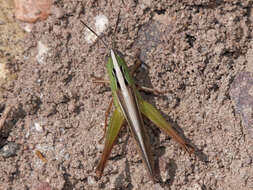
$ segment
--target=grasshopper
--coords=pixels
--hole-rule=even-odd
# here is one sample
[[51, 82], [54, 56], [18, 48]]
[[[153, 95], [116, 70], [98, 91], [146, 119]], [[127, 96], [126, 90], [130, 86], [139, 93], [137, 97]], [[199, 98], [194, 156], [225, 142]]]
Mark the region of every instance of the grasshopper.
[[[191, 154], [195, 151], [171, 126], [157, 109], [142, 98], [138, 90], [138, 87], [135, 82], [128, 67], [123, 59], [122, 54], [113, 47], [110, 51], [108, 61], [106, 66], [109, 77], [110, 85], [113, 97], [113, 101], [115, 108], [108, 126], [104, 133], [105, 141], [102, 157], [96, 169], [96, 176], [100, 179], [103, 173], [105, 166], [119, 133], [121, 128], [126, 120], [130, 128], [131, 133], [136, 143], [144, 163], [151, 179], [155, 182], [155, 175], [154, 160], [151, 151], [150, 141], [145, 128], [142, 115], [146, 117], [181, 145], [185, 150]], [[106, 47], [108, 47], [102, 39], [87, 25], [82, 20], [81, 22], [102, 41]], [[119, 18], [119, 14], [114, 31], [115, 33]], [[109, 113], [110, 107], [108, 111]]]

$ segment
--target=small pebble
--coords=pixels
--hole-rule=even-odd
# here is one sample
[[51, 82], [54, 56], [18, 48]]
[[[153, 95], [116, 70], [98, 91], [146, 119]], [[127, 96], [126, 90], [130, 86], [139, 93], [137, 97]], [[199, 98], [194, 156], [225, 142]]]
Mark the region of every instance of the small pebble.
[[70, 158], [70, 154], [68, 153], [66, 153], [64, 157], [66, 159], [64, 160], [69, 160]]
[[74, 112], [76, 108], [75, 104], [76, 103], [72, 102], [68, 105], [68, 109], [70, 112]]
[[6, 158], [10, 157], [15, 156], [17, 151], [18, 151], [19, 147], [19, 145], [13, 142], [10, 142], [4, 146], [0, 149], [0, 155], [1, 155]]
[[145, 70], [149, 70], [148, 69], [147, 65], [143, 64], [141, 64], [141, 68]]
[[16, 140], [11, 136], [10, 135], [7, 139], [7, 141], [11, 142]]
[[26, 140], [28, 137], [29, 139], [30, 134], [29, 130], [25, 135]]
[[44, 63], [44, 59], [46, 56], [49, 50], [49, 48], [40, 41], [38, 41], [38, 43], [37, 47], [38, 53], [36, 57], [37, 61], [39, 64], [43, 64]]
[[102, 151], [104, 147], [104, 145], [102, 144], [98, 144], [97, 147], [98, 151], [101, 152], [102, 152]]
[[34, 123], [34, 126], [37, 132], [43, 132], [43, 129], [39, 123]]
[[94, 178], [95, 177], [89, 176], [88, 177], [88, 183], [89, 185], [93, 185], [97, 183], [96, 182]]
[[30, 33], [32, 31], [33, 25], [34, 24], [26, 23], [23, 25], [23, 29], [27, 32]]
[[28, 146], [29, 150], [33, 150], [35, 148], [34, 144], [29, 144]]
[[28, 150], [30, 148], [26, 145], [24, 145], [23, 148], [23, 150]]

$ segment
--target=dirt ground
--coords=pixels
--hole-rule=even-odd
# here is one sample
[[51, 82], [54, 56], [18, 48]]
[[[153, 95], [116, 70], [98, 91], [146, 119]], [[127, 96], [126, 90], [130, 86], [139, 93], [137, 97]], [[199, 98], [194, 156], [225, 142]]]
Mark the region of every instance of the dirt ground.
[[[0, 190], [51, 189], [67, 190], [82, 189], [127, 189], [216, 190], [253, 190], [253, 169], [252, 164], [253, 148], [253, 31], [253, 2], [249, 0], [189, 0], [153, 1], [149, 0], [99, 1], [94, 0], [84, 1], [54, 0], [52, 14], [47, 20], [35, 23], [29, 33], [21, 29], [25, 25], [14, 19], [13, 4], [8, 4], [9, 7], [1, 7], [9, 21], [0, 20], [1, 38], [1, 60], [9, 74], [1, 81], [0, 108], [1, 117], [0, 126]], [[149, 121], [145, 119], [152, 145], [160, 182], [155, 184], [150, 179], [138, 153], [133, 138], [128, 134], [127, 124], [122, 130], [105, 169], [103, 177], [98, 181], [95, 177], [95, 169], [104, 146], [98, 142], [103, 134], [105, 112], [112, 97], [109, 87], [92, 83], [91, 75], [106, 78], [105, 59], [110, 50], [97, 40], [91, 43], [87, 41], [88, 32], [79, 20], [86, 22], [91, 28], [95, 28], [95, 17], [101, 15], [109, 20], [107, 29], [100, 35], [110, 46], [119, 10], [120, 18], [115, 37], [116, 46], [125, 56], [126, 63], [132, 64], [138, 48], [144, 64], [137, 72], [135, 77], [139, 84], [167, 92], [161, 95], [141, 93], [145, 99], [157, 107], [180, 134], [196, 148], [196, 156], [190, 156], [173, 140], [160, 131]], [[4, 29], [8, 24], [15, 24], [14, 33]], [[20, 33], [19, 38], [12, 39]]]

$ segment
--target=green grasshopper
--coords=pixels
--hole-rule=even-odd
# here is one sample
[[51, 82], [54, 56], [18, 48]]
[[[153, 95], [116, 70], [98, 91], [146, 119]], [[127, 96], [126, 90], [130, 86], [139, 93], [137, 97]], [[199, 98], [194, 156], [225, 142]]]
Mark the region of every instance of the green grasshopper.
[[[192, 153], [195, 151], [190, 145], [186, 143], [184, 139], [177, 134], [177, 133], [171, 126], [163, 117], [161, 113], [153, 106], [144, 100], [141, 96], [129, 69], [126, 64], [120, 53], [113, 48], [112, 48], [106, 65], [109, 76], [110, 83], [115, 109], [110, 120], [109, 125], [105, 133], [105, 143], [104, 148], [101, 159], [96, 169], [96, 176], [100, 179], [102, 175], [107, 161], [118, 136], [120, 130], [125, 121], [125, 119], [130, 127], [131, 134], [134, 138], [143, 161], [148, 171], [149, 175], [153, 181], [155, 181], [155, 177], [154, 160], [151, 151], [150, 141], [145, 129], [142, 114], [145, 116], [161, 129], [163, 131], [176, 140], [187, 152]], [[93, 33], [106, 45], [104, 41], [88, 26], [84, 22], [80, 21]], [[117, 21], [116, 26], [114, 31], [116, 31], [118, 20]], [[118, 17], [119, 20], [119, 14]]]

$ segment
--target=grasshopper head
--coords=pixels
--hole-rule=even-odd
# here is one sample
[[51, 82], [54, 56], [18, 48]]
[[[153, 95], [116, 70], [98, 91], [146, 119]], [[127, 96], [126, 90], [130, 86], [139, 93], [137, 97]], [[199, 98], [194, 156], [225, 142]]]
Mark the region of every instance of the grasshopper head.
[[[112, 91], [116, 90], [121, 88], [119, 80], [125, 81], [124, 82], [126, 86], [130, 86], [134, 85], [134, 81], [131, 75], [122, 55], [119, 51], [111, 50], [110, 56], [109, 56], [107, 64], [107, 72], [108, 70], [109, 77], [111, 84]], [[117, 65], [119, 69], [116, 69]], [[115, 58], [115, 59], [113, 58], [114, 56]], [[121, 76], [123, 77], [118, 77]], [[120, 73], [117, 73], [118, 72]]]

